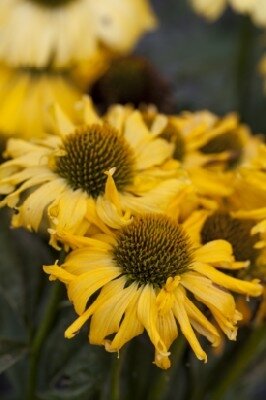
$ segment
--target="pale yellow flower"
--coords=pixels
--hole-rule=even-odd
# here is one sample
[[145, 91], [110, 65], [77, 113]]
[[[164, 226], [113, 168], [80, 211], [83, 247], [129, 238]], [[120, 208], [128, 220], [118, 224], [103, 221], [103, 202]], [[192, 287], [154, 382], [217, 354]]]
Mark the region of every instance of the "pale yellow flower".
[[64, 229], [74, 233], [82, 234], [86, 232], [91, 223], [101, 226], [101, 220], [108, 226], [114, 228], [122, 223], [127, 224], [130, 220], [130, 215], [141, 212], [162, 211], [166, 209], [170, 200], [178, 195], [190, 182], [176, 162], [171, 159], [172, 145], [158, 136], [156, 132], [148, 130], [138, 111], [131, 113], [121, 126], [120, 116], [123, 112], [123, 106], [119, 109], [116, 117], [104, 122], [95, 112], [89, 98], [85, 98], [79, 105], [81, 125], [74, 125], [58, 107], [54, 109], [59, 135], [49, 135], [34, 142], [12, 139], [8, 142], [6, 156], [11, 159], [0, 166], [0, 194], [7, 194], [0, 204], [16, 208], [17, 212], [13, 217], [13, 226], [23, 226], [37, 231], [43, 218], [48, 215], [50, 222], [51, 243], [57, 247], [56, 231]]
[[98, 52], [103, 48], [107, 48], [113, 52], [124, 53], [131, 51], [140, 37], [146, 32], [154, 28], [156, 24], [156, 20], [147, 0], [24, 0], [1, 0], [0, 5], [0, 58], [13, 66], [28, 66], [43, 67], [51, 63], [60, 67], [72, 64], [86, 59], [94, 61], [95, 56], [98, 57]]
[[[107, 351], [118, 352], [125, 343], [146, 330], [155, 350], [155, 364], [165, 369], [170, 367], [169, 348], [178, 335], [178, 327], [188, 341], [198, 359], [207, 362], [207, 355], [199, 342], [195, 332], [206, 337], [213, 347], [220, 344], [220, 333], [217, 327], [226, 334], [230, 340], [236, 340], [237, 324], [242, 315], [237, 311], [234, 299], [229, 291], [251, 296], [258, 296], [263, 292], [258, 280], [248, 282], [234, 278], [221, 271], [220, 268], [231, 270], [235, 265], [230, 244], [223, 240], [211, 241], [202, 246], [193, 241], [197, 228], [192, 220], [188, 219], [182, 226], [175, 219], [162, 214], [148, 213], [134, 217], [129, 224], [109, 233], [88, 237], [76, 237], [66, 232], [62, 237], [76, 249], [69, 254], [61, 266], [55, 265], [44, 267], [45, 272], [49, 274], [51, 280], [58, 279], [66, 284], [68, 295], [79, 317], [64, 333], [67, 338], [73, 337], [90, 318], [89, 340], [91, 344], [104, 345]], [[210, 322], [204, 310], [199, 307], [199, 302], [209, 309], [215, 323]], [[243, 267], [246, 263], [238, 264]]]

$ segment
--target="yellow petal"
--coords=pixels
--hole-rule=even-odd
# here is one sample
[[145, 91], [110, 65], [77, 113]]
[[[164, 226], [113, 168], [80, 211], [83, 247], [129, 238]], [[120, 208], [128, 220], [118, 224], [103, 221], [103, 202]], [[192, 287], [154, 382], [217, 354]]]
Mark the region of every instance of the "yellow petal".
[[184, 305], [190, 321], [194, 329], [201, 334], [205, 336], [211, 342], [214, 347], [219, 346], [221, 340], [220, 336], [218, 332], [215, 328], [207, 319], [201, 311], [197, 308], [195, 304], [186, 297], [185, 298]]
[[141, 115], [139, 111], [134, 111], [127, 119], [125, 123], [125, 132], [124, 134], [126, 139], [129, 143], [134, 149], [134, 150], [141, 151], [144, 145], [145, 145], [153, 139], [153, 137], [149, 132], [147, 127], [143, 120]]
[[106, 341], [105, 346], [107, 351], [118, 351], [126, 343], [139, 334], [143, 333], [144, 329], [143, 325], [142, 325], [138, 319], [137, 312], [137, 308], [139, 297], [141, 292], [141, 288], [136, 288], [136, 290], [130, 301], [127, 308], [123, 319], [118, 331], [114, 338], [111, 342]]
[[228, 289], [232, 290], [238, 293], [252, 296], [256, 297], [262, 295], [263, 287], [259, 284], [259, 280], [255, 279], [251, 282], [249, 282], [235, 278], [224, 273], [210, 266], [205, 264], [195, 263], [193, 269], [209, 278], [213, 282]]
[[194, 272], [185, 272], [181, 277], [181, 284], [196, 296], [196, 298], [205, 304], [209, 307], [210, 304], [215, 306], [221, 313], [230, 317], [233, 318], [235, 311], [235, 303], [234, 299], [232, 295], [217, 287], [213, 285], [211, 280]]
[[90, 296], [107, 283], [119, 276], [121, 273], [118, 267], [100, 267], [94, 266], [96, 267], [91, 267], [89, 272], [85, 273], [74, 278], [69, 284], [68, 289], [68, 294], [69, 298], [73, 303], [76, 311], [80, 316], [84, 311]]
[[114, 262], [108, 252], [104, 249], [98, 250], [86, 248], [82, 248], [71, 252], [66, 258], [64, 265], [65, 270], [76, 276], [83, 274], [90, 271], [95, 265], [99, 265], [103, 267], [110, 267], [114, 266]]
[[168, 356], [169, 354], [167, 350], [166, 346], [159, 334], [157, 326], [157, 322], [158, 312], [156, 304], [156, 298], [154, 290], [152, 286], [146, 285], [143, 289], [139, 299], [138, 305], [138, 309], [137, 313], [140, 321], [146, 329], [151, 341], [155, 347], [156, 351], [163, 356]]
[[113, 296], [122, 291], [125, 285], [125, 281], [124, 277], [122, 277], [110, 282], [105, 285], [102, 289], [98, 297], [85, 312], [70, 325], [65, 332], [65, 338], [71, 338], [75, 336], [84, 324], [96, 310], [111, 299], [113, 298]]
[[83, 121], [87, 124], [100, 124], [102, 123], [101, 120], [97, 114], [93, 105], [93, 103], [90, 97], [85, 95], [82, 100], [80, 104], [80, 106], [83, 110]]
[[173, 309], [174, 314], [177, 319], [180, 326], [182, 332], [188, 341], [198, 359], [203, 360], [207, 363], [207, 355], [203, 350], [192, 328], [186, 311], [184, 305], [185, 297], [179, 287], [178, 287], [176, 291], [176, 300], [174, 304]]
[[236, 321], [226, 317], [227, 316], [223, 314], [214, 306], [210, 305], [208, 306], [214, 317], [216, 321], [221, 329], [226, 335], [230, 340], [236, 340], [237, 334], [237, 332]]
[[32, 193], [29, 196], [19, 208], [19, 213], [13, 217], [13, 221], [12, 222], [15, 227], [23, 226], [33, 230], [37, 231], [41, 222], [45, 208], [58, 196], [64, 191], [65, 187], [66, 186], [62, 185], [60, 180], [54, 180], [41, 186], [36, 190]]
[[136, 168], [139, 170], [146, 169], [151, 167], [160, 165], [169, 158], [170, 158], [173, 148], [172, 144], [169, 143], [162, 139], [158, 138], [153, 140], [153, 141], [146, 144], [136, 156]]
[[53, 116], [56, 122], [57, 128], [58, 126], [58, 133], [63, 135], [68, 134], [74, 133], [74, 132], [76, 128], [75, 126], [67, 116], [62, 110], [60, 106], [56, 104], [54, 104], [52, 110]]
[[191, 214], [185, 221], [182, 225], [184, 229], [189, 235], [193, 242], [199, 245], [201, 242], [201, 230], [209, 214], [209, 212], [205, 210], [199, 210], [191, 213]]
[[134, 302], [134, 298], [137, 292], [137, 284], [133, 283], [119, 292], [114, 294], [112, 298], [107, 302], [97, 309], [92, 318], [91, 322], [89, 339], [91, 344], [99, 344], [97, 345], [105, 344], [105, 340], [108, 335], [118, 332], [121, 320], [124, 314], [126, 309], [132, 300]]
[[195, 251], [195, 260], [199, 262], [206, 263], [220, 264], [229, 263], [233, 262], [234, 260], [232, 253], [233, 253], [232, 247], [230, 243], [224, 240], [214, 240], [209, 242], [201, 247]]
[[64, 268], [55, 264], [56, 265], [48, 266], [44, 266], [43, 269], [47, 274], [51, 274], [50, 275], [49, 279], [52, 280], [58, 279], [62, 282], [66, 284], [70, 283], [74, 277], [73, 275], [68, 272], [64, 270]]

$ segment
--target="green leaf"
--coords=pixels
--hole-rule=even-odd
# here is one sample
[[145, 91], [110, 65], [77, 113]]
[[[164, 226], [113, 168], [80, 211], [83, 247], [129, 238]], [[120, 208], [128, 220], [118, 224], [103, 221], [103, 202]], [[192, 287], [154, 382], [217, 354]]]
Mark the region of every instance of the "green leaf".
[[22, 325], [26, 325], [29, 334], [36, 325], [38, 316], [38, 310], [47, 292], [48, 281], [42, 269], [42, 265], [53, 263], [57, 256], [54, 250], [49, 247], [47, 242], [47, 238], [43, 240], [38, 234], [31, 233], [23, 229], [11, 229], [10, 224], [11, 214], [9, 209], [2, 209], [0, 212], [0, 252], [1, 256], [0, 261], [0, 272], [1, 276], [0, 289], [9, 305], [13, 310], [16, 315], [16, 318], [20, 320]]
[[101, 389], [109, 375], [109, 368], [112, 355], [108, 354], [103, 348], [89, 345], [87, 336], [88, 332], [86, 328], [74, 338], [70, 340], [64, 338], [64, 332], [66, 328], [76, 317], [68, 305], [62, 312], [55, 327], [43, 348], [39, 369], [39, 384], [38, 397], [43, 400], [59, 400], [63, 399], [76, 400], [86, 400], [91, 397]]
[[27, 352], [27, 348], [25, 344], [26, 343], [19, 342], [5, 338], [0, 337], [0, 373], [1, 373], [9, 368], [18, 362]]

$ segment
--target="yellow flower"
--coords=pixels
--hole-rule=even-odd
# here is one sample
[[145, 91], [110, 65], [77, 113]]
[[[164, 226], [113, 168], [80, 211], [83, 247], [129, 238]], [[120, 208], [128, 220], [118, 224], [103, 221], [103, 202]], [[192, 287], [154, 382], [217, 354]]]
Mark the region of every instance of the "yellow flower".
[[[230, 244], [222, 240], [216, 240], [201, 246], [196, 245], [190, 233], [195, 234], [195, 226], [192, 221], [187, 220], [182, 226], [174, 219], [163, 214], [149, 213], [135, 216], [129, 224], [115, 231], [93, 237], [75, 237], [66, 233], [63, 238], [77, 248], [70, 253], [63, 264], [44, 267], [45, 272], [49, 274], [51, 280], [58, 279], [66, 284], [70, 301], [72, 302], [79, 317], [65, 332], [66, 338], [71, 338], [80, 330], [81, 326], [91, 318], [90, 324], [89, 339], [92, 344], [104, 345], [107, 351], [115, 352], [134, 337], [146, 330], [155, 349], [155, 364], [162, 368], [170, 367], [169, 348], [178, 335], [178, 325], [194, 351], [198, 359], [207, 361], [207, 356], [196, 336], [195, 331], [208, 339], [214, 347], [220, 344], [220, 335], [217, 329], [207, 318], [199, 303], [207, 307], [219, 327], [231, 340], [235, 340], [237, 331], [236, 324], [242, 315], [236, 310], [235, 301], [229, 290], [252, 296], [259, 296], [263, 290], [257, 280], [247, 282], [234, 278], [220, 271], [219, 268], [234, 268], [234, 260]], [[91, 299], [97, 292], [97, 298]]]
[[[79, 104], [83, 125], [75, 126], [58, 107], [54, 109], [60, 135], [50, 135], [31, 143], [13, 138], [8, 143], [6, 155], [12, 159], [0, 166], [0, 194], [8, 194], [0, 204], [16, 207], [17, 212], [13, 217], [13, 227], [23, 226], [37, 231], [45, 214], [50, 218], [50, 223], [52, 239], [51, 243], [56, 247], [56, 230], [67, 230], [81, 234], [85, 233], [91, 222], [97, 226], [103, 221], [109, 226], [115, 228], [122, 222], [126, 225], [130, 220], [130, 215], [126, 209], [133, 213], [165, 210], [170, 200], [189, 184], [188, 179], [171, 158], [172, 149], [171, 144], [157, 137], [156, 133], [147, 129], [138, 111], [131, 113], [121, 126], [120, 121], [120, 112], [123, 113], [123, 107], [118, 108], [116, 117], [106, 123], [95, 113], [88, 97]], [[25, 192], [22, 200], [19, 195]]]
[[[234, 214], [237, 218], [252, 219], [257, 220], [258, 224], [252, 229], [252, 233], [257, 234], [257, 233], [266, 234], [266, 171], [266, 148], [265, 144], [261, 143], [258, 149], [257, 156], [252, 159], [248, 164], [238, 169], [234, 182], [234, 192], [230, 199], [230, 206], [234, 212]], [[266, 237], [265, 239], [265, 247], [266, 245]], [[261, 242], [261, 247], [263, 247]]]
[[254, 157], [261, 142], [259, 138], [252, 136], [249, 130], [246, 126], [239, 124], [237, 115], [233, 113], [221, 118], [208, 111], [190, 112], [184, 112], [178, 115], [166, 116], [158, 113], [154, 107], [149, 107], [142, 111], [145, 120], [148, 126], [156, 127], [158, 134], [173, 144], [173, 158], [177, 160], [187, 173], [193, 184], [194, 190], [183, 204], [187, 215], [200, 204], [205, 208], [210, 209], [216, 209], [223, 198], [227, 197], [232, 194], [232, 181], [234, 176], [233, 172], [236, 166], [247, 162]]
[[52, 104], [56, 101], [65, 112], [74, 117], [74, 105], [80, 97], [81, 92], [74, 84], [66, 73], [52, 72], [36, 69], [11, 69], [2, 66], [0, 69], [0, 92], [1, 96], [0, 105], [0, 131], [2, 135], [22, 137], [26, 139], [43, 136], [45, 132], [53, 132], [53, 124], [50, 109]]
[[237, 13], [250, 15], [251, 18], [254, 23], [255, 24], [260, 27], [266, 27], [266, 5], [265, 0], [208, 0], [190, 0], [193, 8], [197, 13], [206, 17], [209, 21], [213, 21], [220, 17], [224, 11], [227, 5], [230, 5]]
[[44, 67], [51, 63], [56, 66], [62, 67], [87, 59], [94, 61], [95, 56], [98, 57], [98, 53], [103, 48], [107, 48], [114, 52], [125, 53], [132, 49], [141, 35], [155, 27], [156, 23], [155, 17], [148, 4], [148, 0], [21, 0], [0, 0], [0, 58], [12, 66]]

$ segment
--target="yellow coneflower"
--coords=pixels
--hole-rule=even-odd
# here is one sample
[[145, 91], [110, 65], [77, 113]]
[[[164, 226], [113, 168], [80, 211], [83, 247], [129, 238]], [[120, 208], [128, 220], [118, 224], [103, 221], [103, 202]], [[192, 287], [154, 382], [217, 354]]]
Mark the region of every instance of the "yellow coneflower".
[[[109, 122], [103, 121], [94, 111], [88, 97], [79, 106], [84, 113], [82, 125], [76, 127], [57, 106], [54, 111], [57, 118], [59, 136], [51, 135], [32, 143], [12, 138], [8, 143], [6, 153], [11, 159], [0, 166], [0, 194], [8, 194], [0, 204], [16, 208], [16, 213], [13, 217], [13, 225], [37, 230], [47, 209], [51, 225], [58, 229], [67, 228], [72, 232], [83, 234], [88, 227], [89, 222], [104, 221], [107, 225], [115, 228], [122, 221], [129, 223], [130, 215], [124, 212], [125, 207], [132, 213], [166, 210], [170, 200], [189, 184], [189, 180], [171, 158], [172, 145], [157, 136], [156, 132], [148, 130], [138, 111], [131, 113], [121, 127], [119, 114]], [[23, 200], [19, 200], [20, 196], [25, 191]], [[55, 239], [51, 242], [56, 246]]]
[[135, 216], [129, 224], [107, 234], [97, 235], [93, 237], [76, 237], [67, 233], [62, 233], [62, 238], [77, 248], [70, 253], [63, 264], [44, 267], [46, 273], [50, 274], [50, 280], [58, 279], [66, 284], [68, 295], [79, 317], [64, 333], [67, 338], [73, 337], [90, 318], [89, 340], [93, 344], [104, 345], [107, 351], [115, 352], [120, 350], [125, 343], [146, 330], [155, 348], [155, 364], [162, 368], [170, 367], [169, 348], [178, 335], [178, 325], [198, 358], [207, 362], [207, 356], [196, 336], [195, 331], [204, 336], [216, 347], [220, 342], [220, 335], [216, 327], [208, 319], [204, 311], [198, 307], [200, 302], [208, 308], [220, 329], [232, 340], [236, 340], [237, 322], [242, 316], [236, 309], [234, 298], [228, 290], [251, 296], [259, 296], [263, 290], [257, 280], [250, 282], [239, 280], [221, 272], [218, 268], [234, 268], [235, 264], [230, 243], [222, 240], [211, 241], [202, 246], [195, 243], [193, 238], [196, 234], [197, 227], [192, 220], [187, 220], [182, 226], [173, 218], [164, 214], [149, 213]]
[[239, 124], [237, 115], [233, 113], [229, 114], [222, 119], [208, 111], [190, 112], [184, 112], [178, 115], [170, 116], [166, 116], [157, 113], [155, 107], [149, 107], [143, 110], [143, 116], [148, 126], [156, 125], [160, 136], [172, 143], [173, 147], [173, 157], [186, 171], [193, 184], [194, 192], [190, 192], [190, 199], [187, 197], [186, 208], [189, 215], [190, 211], [189, 202], [193, 210], [196, 203], [200, 202], [204, 208], [215, 209], [220, 202], [222, 198], [227, 197], [232, 193], [232, 182], [233, 176], [232, 172], [239, 163], [243, 163], [254, 156], [260, 143], [259, 138], [252, 136], [246, 126]]
[[197, 13], [203, 16], [210, 21], [214, 21], [221, 16], [225, 9], [227, 5], [230, 5], [237, 13], [249, 15], [254, 23], [255, 24], [260, 27], [266, 27], [266, 5], [264, 0], [214, 0], [216, 1], [208, 0], [190, 0], [193, 8]]
[[47, 133], [53, 132], [53, 126], [50, 109], [56, 101], [64, 111], [74, 118], [74, 105], [80, 98], [81, 92], [71, 79], [67, 72], [57, 72], [49, 70], [35, 69], [13, 69], [1, 66], [0, 71], [0, 133], [5, 136], [15, 136], [27, 139], [34, 137], [40, 137]]
[[[124, 53], [130, 51], [143, 33], [154, 28], [156, 24], [154, 15], [150, 8], [147, 0], [19, 0], [0, 0], [0, 58], [12, 66], [44, 67], [50, 64], [61, 67], [81, 61], [94, 58], [102, 48], [108, 48], [115, 52]], [[25, 21], [31, 21], [28, 25]]]
[[239, 169], [234, 183], [234, 192], [230, 200], [231, 206], [235, 216], [242, 219], [253, 219], [257, 221], [257, 223], [253, 228], [251, 232], [254, 234], [261, 234], [265, 236], [265, 238], [258, 243], [258, 248], [266, 247], [266, 174], [266, 145], [261, 143], [257, 156], [246, 166]]

